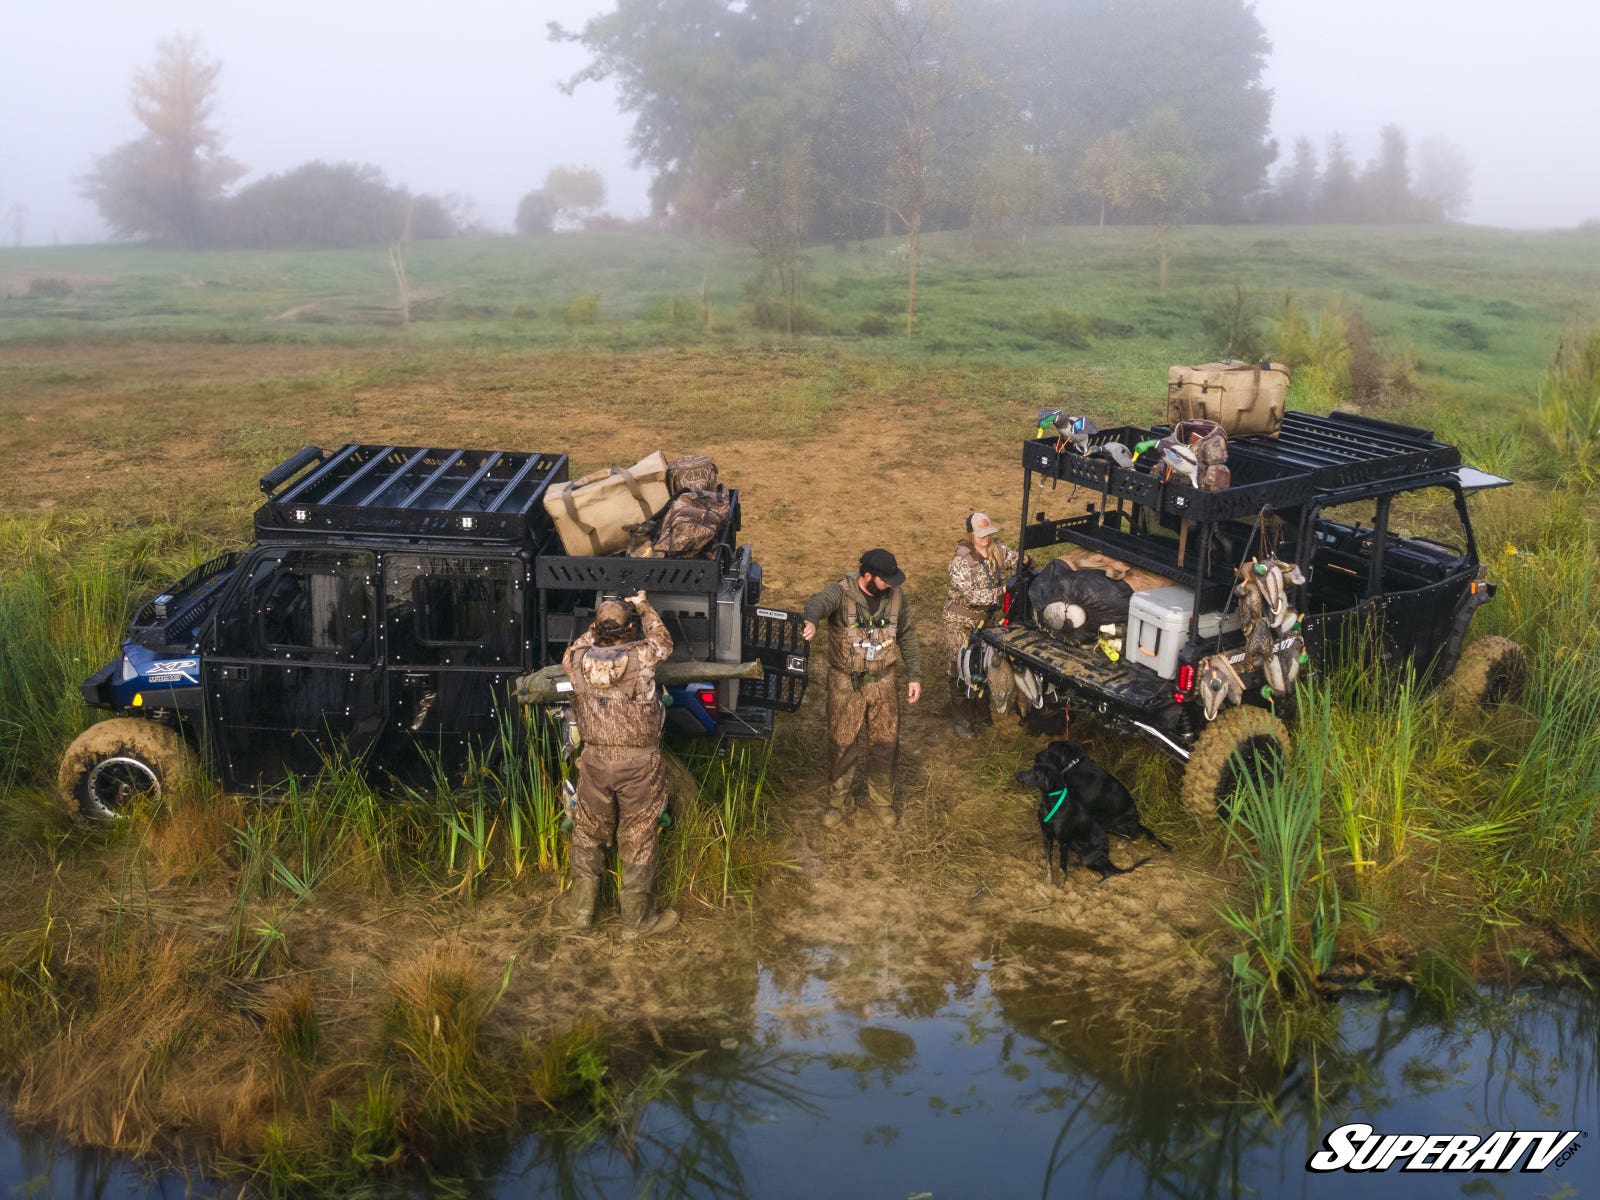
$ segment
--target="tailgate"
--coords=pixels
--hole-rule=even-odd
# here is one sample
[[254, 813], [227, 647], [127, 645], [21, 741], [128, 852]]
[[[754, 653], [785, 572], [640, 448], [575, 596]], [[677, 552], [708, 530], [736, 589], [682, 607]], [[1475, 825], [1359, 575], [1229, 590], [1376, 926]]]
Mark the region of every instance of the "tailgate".
[[807, 667], [810, 644], [802, 637], [803, 621], [800, 613], [757, 606], [745, 608], [742, 619], [741, 660], [761, 662], [765, 671], [759, 684], [751, 680], [740, 685], [740, 705], [785, 712], [794, 712], [799, 708], [807, 687]]
[[1055, 682], [1084, 694], [1103, 696], [1138, 709], [1152, 709], [1171, 703], [1173, 685], [1151, 670], [1122, 661], [1112, 664], [1094, 644], [1082, 646], [1062, 642], [1039, 630], [1020, 626], [1004, 626], [982, 630], [979, 636], [1005, 653], [1014, 664], [1031, 668], [1047, 682]]

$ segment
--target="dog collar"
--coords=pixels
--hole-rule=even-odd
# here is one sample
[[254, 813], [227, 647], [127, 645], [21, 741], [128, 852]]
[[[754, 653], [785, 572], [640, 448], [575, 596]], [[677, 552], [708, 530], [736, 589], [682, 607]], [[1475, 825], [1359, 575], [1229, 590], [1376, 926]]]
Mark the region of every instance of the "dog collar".
[[1045, 818], [1046, 821], [1051, 820], [1059, 809], [1064, 801], [1068, 793], [1068, 788], [1065, 786], [1057, 792], [1048, 794], [1057, 801]]

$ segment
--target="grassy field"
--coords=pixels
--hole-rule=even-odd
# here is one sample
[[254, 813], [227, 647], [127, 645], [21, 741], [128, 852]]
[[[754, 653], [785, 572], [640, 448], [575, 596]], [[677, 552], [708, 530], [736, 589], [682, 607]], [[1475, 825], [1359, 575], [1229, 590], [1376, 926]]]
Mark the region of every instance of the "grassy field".
[[[901, 262], [891, 241], [812, 250], [806, 305], [819, 331], [791, 339], [753, 326], [741, 288], [751, 257], [739, 247], [636, 234], [412, 246], [413, 321], [402, 328], [382, 252], [197, 255], [133, 247], [0, 250], [0, 638], [0, 868], [0, 1052], [14, 1112], [99, 1145], [222, 1155], [269, 1192], [331, 1192], [475, 1134], [552, 1119], [585, 1133], [628, 1126], [631, 1089], [660, 1081], [630, 1047], [665, 1028], [741, 1033], [760, 963], [803, 975], [810, 945], [855, 946], [862, 967], [831, 984], [868, 1003], [883, 929], [897, 928], [904, 995], [936, 994], [1028, 912], [1071, 933], [1070, 990], [1097, 1004], [1083, 1041], [1130, 1078], [1175, 1041], [1206, 1041], [1204, 1079], [1239, 1079], [1238, 1012], [1258, 1044], [1285, 1056], [1328, 968], [1438, 987], [1477, 975], [1600, 960], [1600, 844], [1589, 835], [1600, 784], [1592, 611], [1600, 593], [1600, 521], [1592, 493], [1568, 485], [1534, 412], [1539, 378], [1563, 328], [1600, 307], [1600, 236], [1453, 229], [1197, 228], [1180, 234], [1170, 291], [1155, 292], [1152, 236], [1141, 229], [1036, 231], [1026, 252], [982, 250], [957, 233], [931, 237], [916, 340], [901, 334]], [[1203, 824], [1178, 805], [1170, 765], [1082, 729], [1178, 853], [1104, 888], [1049, 893], [1038, 880], [1032, 806], [1009, 782], [1033, 744], [1000, 732], [969, 753], [945, 737], [942, 684], [908, 717], [901, 783], [909, 827], [898, 841], [817, 842], [819, 702], [788, 723], [770, 763], [699, 763], [692, 819], [669, 835], [670, 887], [687, 910], [689, 940], [626, 953], [562, 934], [545, 913], [560, 873], [546, 780], [491, 778], [385, 809], [346, 774], [270, 809], [197, 792], [105, 836], [69, 828], [52, 793], [59, 752], [87, 721], [75, 684], [110, 656], [133, 605], [210, 553], [247, 542], [259, 475], [301, 445], [359, 440], [568, 450], [578, 471], [662, 449], [711, 452], [738, 487], [773, 600], [796, 605], [876, 543], [896, 549], [931, 634], [960, 520], [976, 506], [1014, 530], [1021, 500], [1015, 446], [1040, 406], [1090, 412], [1100, 422], [1159, 419], [1168, 365], [1214, 358], [1204, 318], [1237, 284], [1323, 328], [1330, 313], [1360, 314], [1383, 370], [1362, 411], [1428, 424], [1522, 486], [1474, 500], [1480, 544], [1502, 593], [1474, 625], [1528, 645], [1536, 686], [1527, 706], [1483, 724], [1396, 680], [1333, 672], [1307, 689], [1302, 756], [1281, 790], [1243, 803], [1233, 828]], [[1341, 399], [1314, 370], [1299, 375], [1297, 403], [1324, 408]], [[638, 1019], [595, 1024], [596, 995]]]

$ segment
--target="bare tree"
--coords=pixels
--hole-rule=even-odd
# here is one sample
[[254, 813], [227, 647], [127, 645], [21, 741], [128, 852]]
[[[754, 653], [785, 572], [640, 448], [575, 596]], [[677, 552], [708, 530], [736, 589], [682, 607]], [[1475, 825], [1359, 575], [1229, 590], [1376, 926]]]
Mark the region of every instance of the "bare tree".
[[1465, 154], [1455, 144], [1441, 137], [1427, 137], [1419, 143], [1417, 157], [1417, 176], [1414, 190], [1417, 198], [1436, 212], [1439, 218], [1448, 220], [1459, 217], [1466, 208], [1471, 196], [1473, 169]]
[[202, 58], [197, 41], [181, 36], [159, 42], [155, 67], [136, 73], [130, 96], [131, 110], [147, 132], [98, 159], [84, 189], [119, 236], [146, 235], [194, 246], [204, 242], [209, 208], [247, 169], [222, 153], [222, 136], [212, 124], [220, 63]]
[[976, 80], [953, 62], [949, 41], [949, 18], [952, 0], [864, 0], [862, 16], [867, 38], [864, 66], [875, 74], [884, 92], [891, 124], [891, 158], [880, 203], [902, 223], [907, 233], [908, 269], [907, 337], [915, 335], [917, 283], [923, 227], [929, 202], [929, 173], [935, 141], [935, 116], [941, 108], [975, 86]]

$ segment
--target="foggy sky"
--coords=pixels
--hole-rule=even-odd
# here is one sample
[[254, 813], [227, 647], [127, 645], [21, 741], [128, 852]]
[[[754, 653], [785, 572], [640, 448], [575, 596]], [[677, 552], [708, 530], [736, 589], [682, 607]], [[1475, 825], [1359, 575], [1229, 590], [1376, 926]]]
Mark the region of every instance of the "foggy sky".
[[[554, 85], [584, 65], [582, 49], [548, 42], [544, 24], [553, 18], [573, 27], [610, 4], [597, 0], [286, 0], [247, 5], [232, 0], [0, 0], [0, 246], [13, 241], [13, 205], [24, 206], [23, 239], [36, 244], [98, 240], [106, 231], [76, 188], [97, 156], [140, 134], [126, 101], [133, 72], [154, 62], [157, 40], [180, 33], [196, 35], [208, 56], [221, 61], [218, 117], [228, 152], [260, 177], [314, 159], [373, 163], [414, 191], [468, 196], [484, 223], [509, 229], [517, 201], [555, 164], [593, 165], [607, 177], [609, 210], [630, 217], [646, 213], [648, 177], [628, 167], [628, 119], [617, 111], [611, 86], [587, 85], [567, 98]], [[1378, 127], [1393, 120], [1416, 142], [1435, 134], [1459, 144], [1476, 167], [1470, 222], [1521, 227], [1567, 226], [1600, 213], [1600, 164], [1589, 132], [1600, 109], [1588, 60], [1600, 37], [1600, 8], [1584, 0], [1528, 0], [1516, 5], [1436, 0], [1257, 0], [1257, 11], [1275, 47], [1264, 80], [1275, 93], [1273, 128], [1286, 159], [1295, 136], [1310, 135], [1321, 150], [1332, 131], [1343, 131], [1358, 165], [1375, 152]]]

